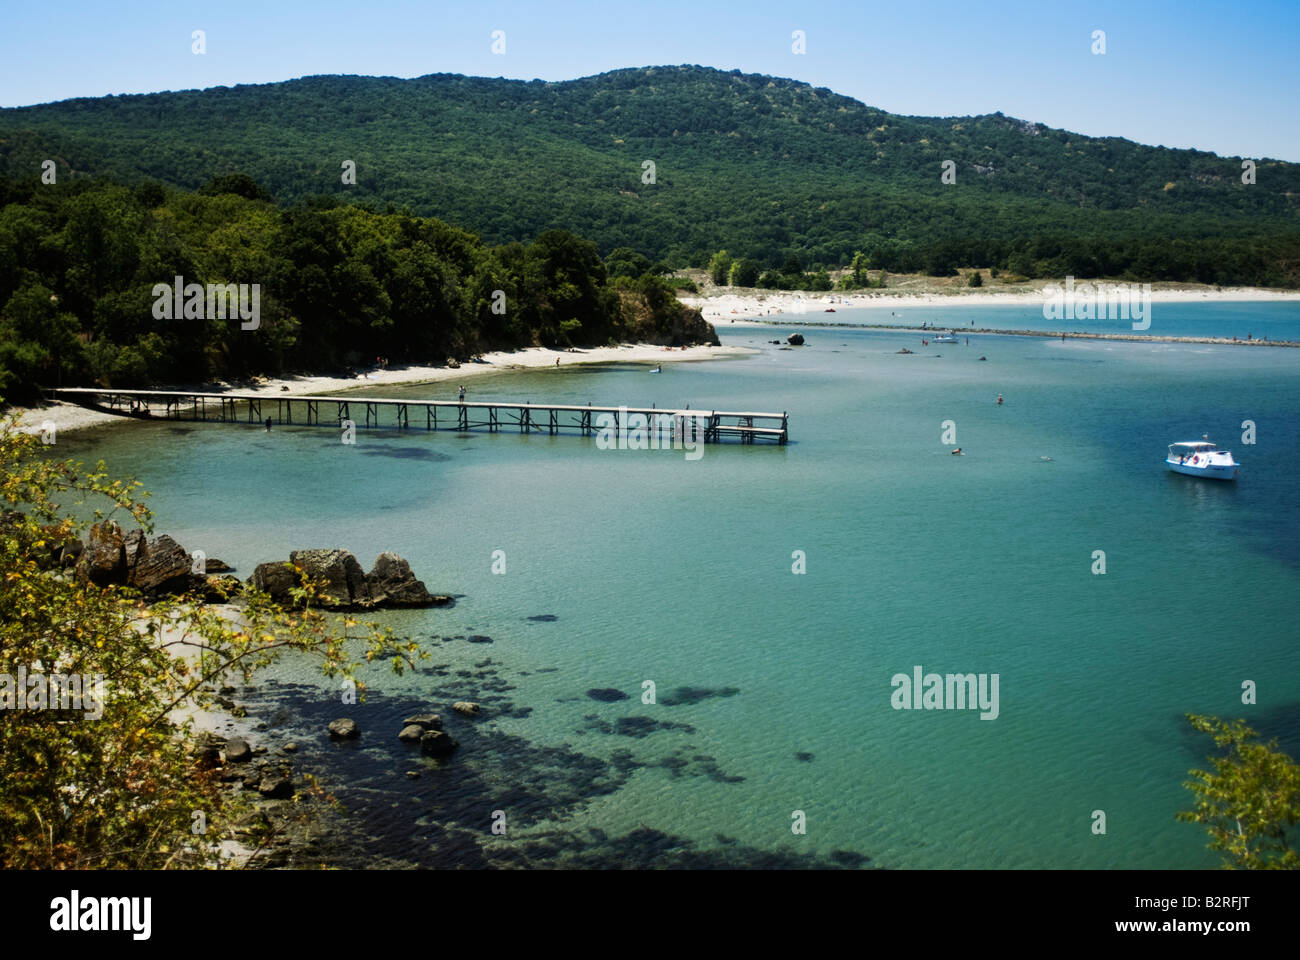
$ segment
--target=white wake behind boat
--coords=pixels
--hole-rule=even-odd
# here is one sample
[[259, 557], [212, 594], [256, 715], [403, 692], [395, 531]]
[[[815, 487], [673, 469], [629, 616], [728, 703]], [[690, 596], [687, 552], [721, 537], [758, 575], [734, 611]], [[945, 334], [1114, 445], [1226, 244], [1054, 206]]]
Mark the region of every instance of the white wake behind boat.
[[1238, 466], [1230, 451], [1220, 450], [1206, 438], [1201, 441], [1173, 443], [1169, 445], [1166, 463], [1170, 470], [1183, 474], [1225, 480], [1232, 480], [1237, 476]]

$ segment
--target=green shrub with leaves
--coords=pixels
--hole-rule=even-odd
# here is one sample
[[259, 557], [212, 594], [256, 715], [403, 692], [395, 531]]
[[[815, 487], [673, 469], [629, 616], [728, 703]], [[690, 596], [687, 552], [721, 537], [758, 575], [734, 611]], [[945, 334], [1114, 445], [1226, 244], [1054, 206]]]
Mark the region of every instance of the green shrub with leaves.
[[1226, 754], [1209, 758], [1214, 771], [1190, 770], [1194, 779], [1184, 784], [1197, 797], [1194, 810], [1177, 813], [1177, 820], [1205, 824], [1211, 838], [1210, 849], [1222, 852], [1225, 866], [1230, 869], [1300, 869], [1300, 857], [1292, 846], [1292, 830], [1300, 819], [1300, 768], [1291, 757], [1279, 751], [1276, 739], [1261, 744], [1257, 733], [1239, 720], [1231, 721], [1196, 715], [1187, 715], [1193, 729], [1208, 734]]
[[[216, 775], [191, 749], [194, 731], [186, 709], [209, 706], [220, 683], [235, 673], [248, 677], [286, 650], [314, 654], [327, 677], [352, 677], [360, 659], [389, 658], [398, 673], [426, 656], [413, 643], [395, 640], [387, 630], [324, 612], [318, 602], [323, 585], [306, 582], [294, 592], [301, 606], [288, 612], [260, 593], [240, 591], [235, 616], [191, 595], [149, 605], [133, 589], [83, 582], [59, 560], [62, 548], [88, 524], [88, 515], [153, 528], [138, 482], [112, 478], [102, 462], [92, 469], [48, 457], [49, 448], [5, 422], [0, 425], [0, 671], [9, 677], [0, 713], [0, 866], [6, 869], [207, 867], [225, 863], [219, 846], [248, 807], [222, 793]], [[88, 709], [20, 709], [13, 680], [21, 670], [33, 674], [102, 678], [102, 712], [96, 720]], [[192, 828], [203, 821], [207, 829], [196, 835]]]

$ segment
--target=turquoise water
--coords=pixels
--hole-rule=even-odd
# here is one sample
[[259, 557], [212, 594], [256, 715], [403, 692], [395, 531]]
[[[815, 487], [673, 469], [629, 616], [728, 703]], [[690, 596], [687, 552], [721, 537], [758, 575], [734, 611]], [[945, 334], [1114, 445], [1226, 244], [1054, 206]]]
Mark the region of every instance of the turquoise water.
[[1135, 319], [1122, 317], [1045, 319], [1041, 305], [1010, 306], [960, 305], [943, 307], [891, 302], [886, 299], [882, 304], [865, 307], [835, 305], [835, 315], [824, 314], [825, 306], [819, 301], [810, 300], [805, 311], [786, 311], [779, 319], [784, 321], [827, 322], [838, 324], [883, 324], [919, 327], [923, 322], [942, 331], [966, 328], [1080, 332], [1153, 336], [1218, 337], [1247, 339], [1300, 340], [1300, 302], [1273, 302], [1155, 303], [1150, 306], [1148, 329], [1134, 330]]
[[[294, 736], [353, 815], [365, 850], [390, 862], [435, 865], [696, 863], [700, 865], [857, 864], [898, 867], [1213, 868], [1202, 828], [1173, 821], [1191, 797], [1181, 784], [1210, 749], [1181, 719], [1187, 711], [1243, 717], [1296, 753], [1300, 746], [1300, 657], [1294, 627], [1300, 572], [1298, 350], [977, 336], [966, 346], [922, 349], [911, 334], [811, 327], [802, 350], [762, 344], [764, 329], [720, 329], [722, 340], [759, 349], [748, 359], [667, 365], [658, 377], [633, 364], [476, 377], [470, 398], [790, 411], [790, 446], [712, 446], [695, 462], [674, 451], [603, 451], [584, 438], [362, 430], [348, 447], [329, 429], [136, 422], [58, 441], [63, 454], [99, 458], [146, 481], [160, 530], [241, 570], [307, 546], [344, 546], [368, 566], [382, 549], [400, 552], [432, 590], [463, 595], [453, 609], [386, 614], [383, 621], [420, 640], [440, 668], [398, 678], [374, 669], [368, 703], [344, 708], [303, 663], [283, 663], [248, 699], [274, 742]], [[974, 710], [893, 710], [891, 678], [920, 664], [926, 672], [999, 674], [999, 717], [984, 722]], [[1237, 483], [1203, 482], [1164, 470], [1165, 444], [1208, 434], [1243, 462]], [[438, 706], [463, 748], [442, 768], [411, 754], [394, 737], [406, 711]], [[357, 744], [329, 745], [323, 724], [347, 714], [365, 731]], [[446, 708], [461, 697], [484, 702], [485, 720], [463, 722]], [[446, 396], [447, 387], [385, 388], [385, 395]], [[1259, 684], [1259, 706], [1240, 704], [1241, 681]], [[618, 688], [629, 700], [593, 701], [589, 688]], [[508, 836], [490, 835], [492, 811], [506, 810]], [[1093, 810], [1106, 811], [1107, 835], [1091, 834]], [[791, 835], [794, 810], [807, 814], [807, 835]], [[1242, 421], [1256, 423], [1257, 443], [1242, 445]], [[807, 574], [791, 573], [793, 551], [805, 551]], [[645, 680], [657, 684], [657, 704], [640, 702]], [[1092, 574], [1093, 551], [1106, 551], [1106, 574]], [[506, 574], [492, 574], [493, 551], [505, 551]]]

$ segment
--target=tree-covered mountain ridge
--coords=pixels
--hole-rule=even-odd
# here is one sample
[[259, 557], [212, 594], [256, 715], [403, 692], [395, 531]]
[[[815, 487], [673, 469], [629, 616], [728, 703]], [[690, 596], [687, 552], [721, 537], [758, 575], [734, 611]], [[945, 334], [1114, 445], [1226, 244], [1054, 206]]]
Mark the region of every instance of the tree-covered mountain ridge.
[[[896, 115], [796, 80], [685, 65], [623, 69], [567, 82], [525, 81], [437, 74], [410, 79], [323, 75], [270, 84], [81, 99], [0, 111], [0, 173], [29, 176], [53, 158], [60, 176], [105, 175], [128, 182], [152, 179], [189, 190], [230, 171], [248, 173], [284, 204], [324, 193], [372, 204], [391, 204], [471, 228], [491, 243], [530, 239], [548, 228], [572, 229], [595, 241], [604, 253], [625, 245], [674, 265], [694, 263], [718, 247], [774, 265], [793, 251], [807, 264], [844, 265], [856, 250], [885, 246], [924, 248], [952, 240], [984, 245], [953, 256], [994, 263], [1011, 246], [1046, 237], [1095, 237], [1112, 246], [1144, 236], [1197, 244], [1209, 237], [1299, 237], [1300, 167], [1294, 163], [1255, 157], [1254, 183], [1243, 183], [1242, 158], [1081, 135], [1005, 116], [917, 117]], [[356, 163], [356, 184], [343, 184], [343, 161]], [[945, 161], [951, 161], [956, 183], [941, 182]]]

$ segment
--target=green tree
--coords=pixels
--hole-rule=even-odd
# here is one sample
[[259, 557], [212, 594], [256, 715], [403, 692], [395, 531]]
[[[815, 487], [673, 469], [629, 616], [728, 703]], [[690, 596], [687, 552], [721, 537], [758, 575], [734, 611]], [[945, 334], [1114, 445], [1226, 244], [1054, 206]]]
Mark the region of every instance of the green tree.
[[710, 278], [716, 286], [727, 286], [732, 259], [726, 250], [720, 250], [710, 258], [707, 269]]
[[857, 287], [868, 287], [872, 284], [868, 273], [869, 258], [861, 251], [856, 251], [851, 263], [851, 276], [853, 285]]
[[760, 274], [760, 264], [752, 258], [742, 258], [734, 261], [731, 266], [729, 276], [730, 286], [752, 288], [757, 284]]
[[975, 288], [981, 287], [983, 283], [981, 272], [978, 270], [973, 271], [968, 280], [968, 286]]
[[1226, 749], [1226, 755], [1209, 758], [1214, 771], [1190, 770], [1194, 779], [1183, 784], [1197, 797], [1194, 809], [1177, 813], [1178, 821], [1204, 824], [1211, 837], [1210, 849], [1222, 852], [1225, 867], [1245, 869], [1300, 869], [1300, 857], [1290, 843], [1289, 833], [1300, 820], [1300, 768], [1291, 757], [1279, 751], [1276, 738], [1266, 744], [1258, 742], [1258, 734], [1241, 720], [1227, 721], [1213, 717], [1187, 715], [1193, 729], [1210, 735], [1218, 747]]
[[[111, 478], [102, 463], [93, 468], [46, 459], [47, 446], [5, 424], [0, 425], [0, 497], [11, 510], [0, 515], [0, 674], [15, 677], [20, 666], [33, 672], [99, 679], [101, 715], [83, 701], [80, 709], [30, 708], [34, 690], [50, 691], [28, 678], [27, 709], [5, 709], [0, 729], [0, 867], [7, 869], [121, 868], [136, 869], [215, 865], [223, 861], [220, 846], [249, 807], [223, 790], [215, 772], [190, 754], [191, 722], [177, 713], [189, 706], [210, 707], [222, 681], [266, 666], [284, 649], [317, 655], [326, 677], [354, 676], [356, 665], [344, 645], [359, 641], [366, 659], [389, 658], [397, 672], [425, 657], [412, 642], [396, 641], [387, 630], [325, 615], [318, 605], [322, 585], [306, 583], [294, 592], [305, 607], [286, 613], [257, 592], [241, 592], [239, 620], [228, 620], [197, 595], [146, 605], [134, 590], [84, 581], [63, 568], [59, 551], [83, 529], [92, 506], [96, 520], [120, 519], [151, 530], [151, 517], [140, 498], [139, 483]], [[208, 832], [194, 835], [194, 811], [204, 811]], [[4, 706], [16, 707], [16, 690], [5, 684]]]

